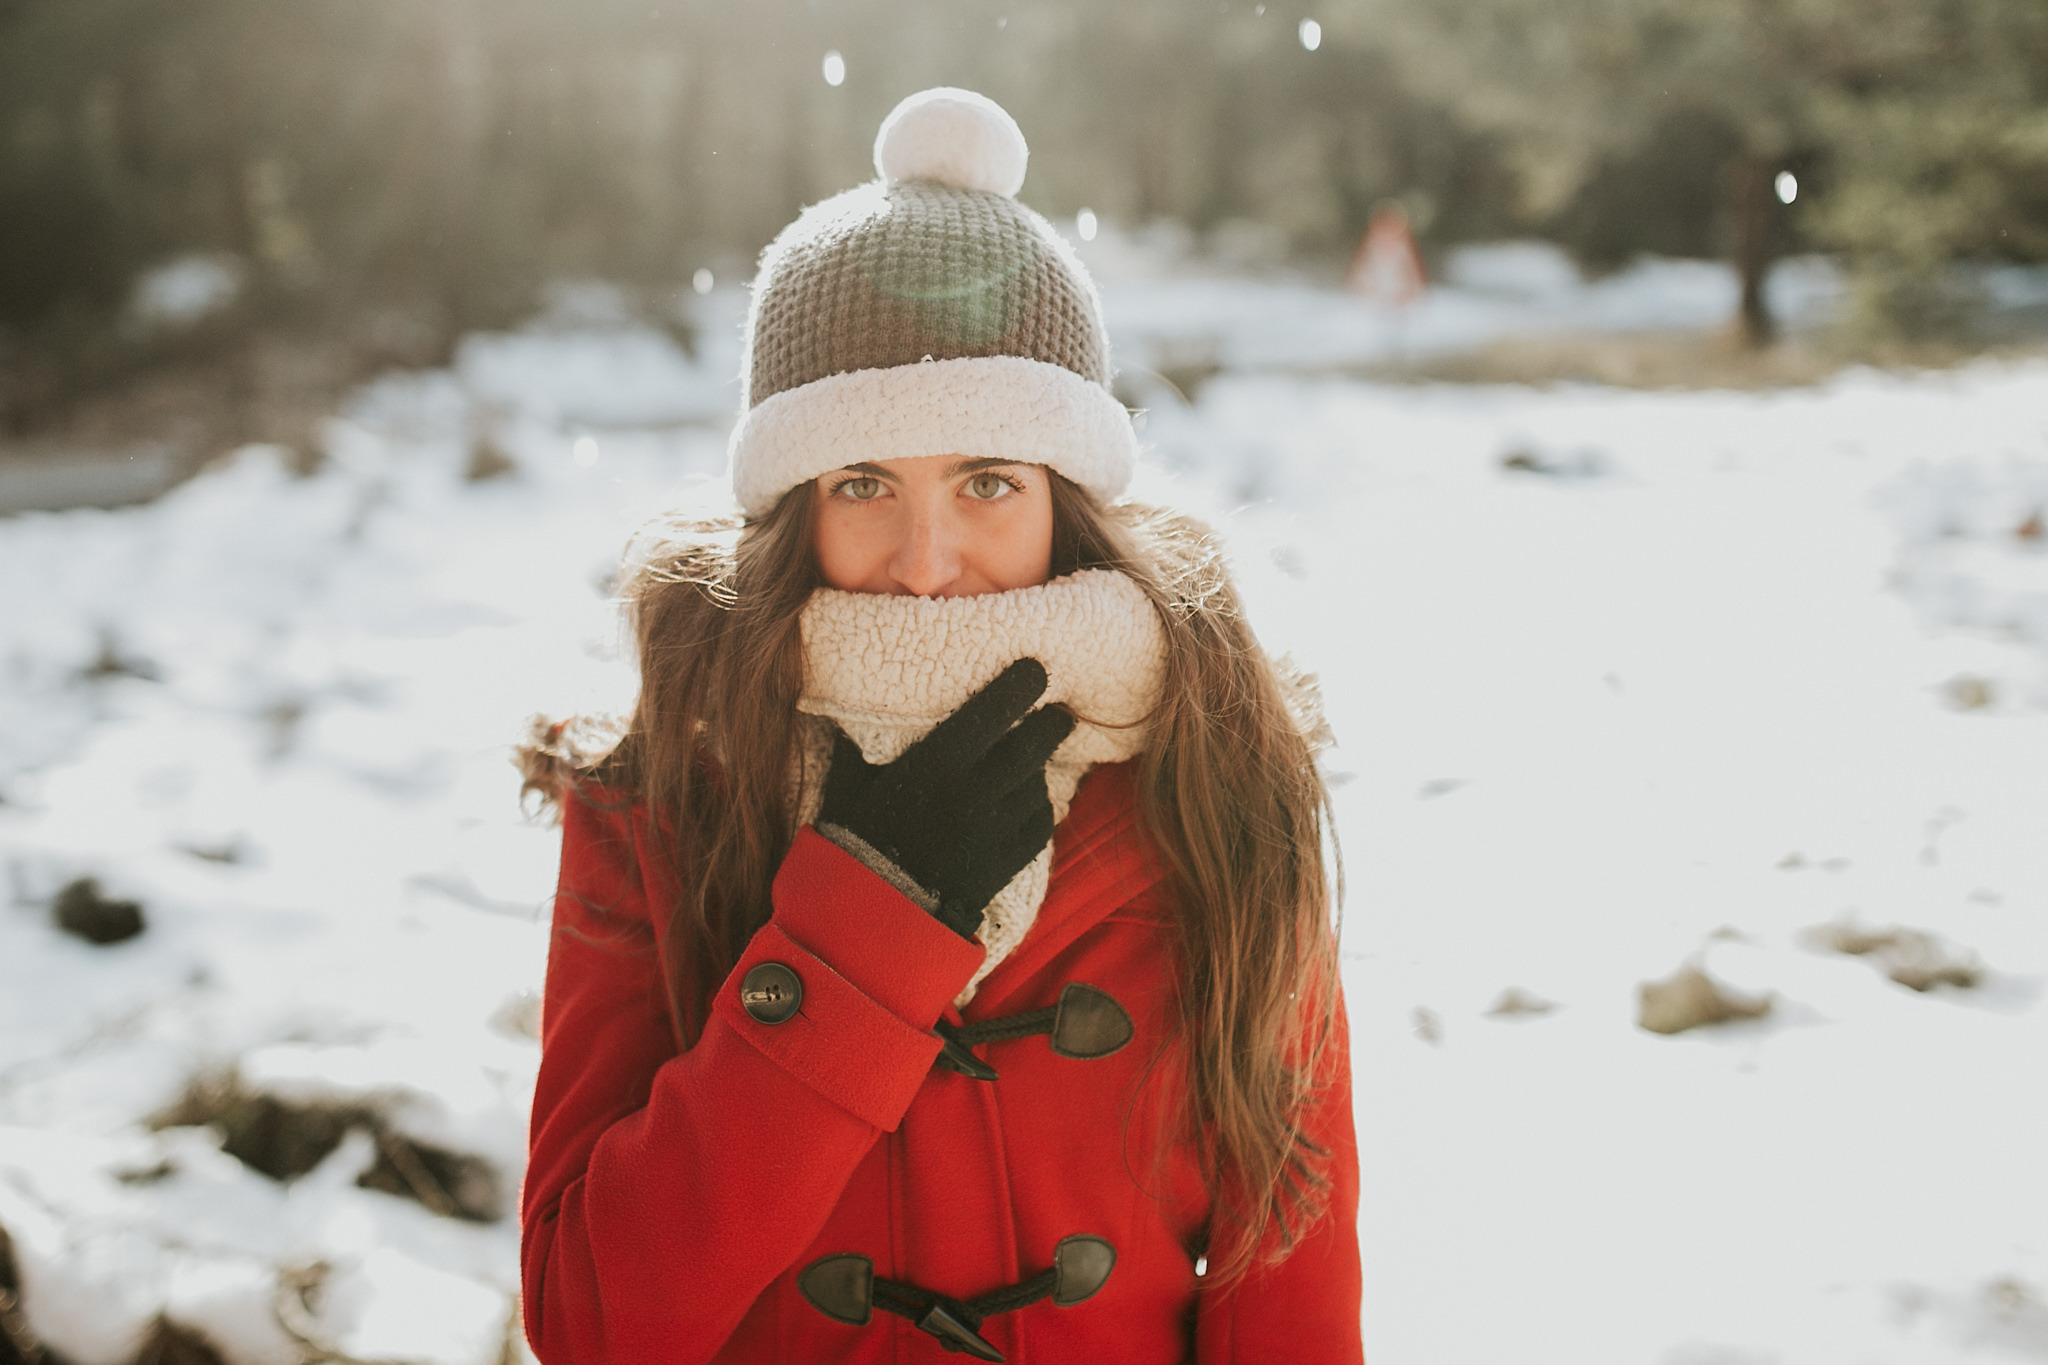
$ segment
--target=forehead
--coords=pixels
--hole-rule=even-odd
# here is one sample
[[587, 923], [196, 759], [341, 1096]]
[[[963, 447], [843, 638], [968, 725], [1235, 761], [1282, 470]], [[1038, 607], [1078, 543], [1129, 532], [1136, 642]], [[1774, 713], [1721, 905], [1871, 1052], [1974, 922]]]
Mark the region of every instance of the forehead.
[[938, 478], [947, 479], [992, 468], [1019, 468], [1036, 469], [1041, 467], [1022, 462], [993, 457], [971, 457], [948, 454], [894, 459], [876, 462], [864, 461], [842, 467], [837, 473], [851, 472], [898, 481], [913, 481]]

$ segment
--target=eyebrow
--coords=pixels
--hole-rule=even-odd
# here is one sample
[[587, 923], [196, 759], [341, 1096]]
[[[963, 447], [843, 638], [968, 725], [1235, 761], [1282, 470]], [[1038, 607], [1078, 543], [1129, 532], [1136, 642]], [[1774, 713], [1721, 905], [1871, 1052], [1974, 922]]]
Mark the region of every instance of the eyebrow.
[[[956, 460], [945, 468], [943, 478], [952, 478], [993, 468], [1004, 468], [1025, 466], [1032, 462], [996, 457], [975, 457]], [[877, 463], [863, 461], [843, 466], [839, 472], [853, 472], [869, 477], [887, 480], [892, 478], [891, 473]]]
[[967, 473], [978, 472], [991, 468], [1015, 466], [1026, 462], [994, 457], [981, 457], [977, 458], [964, 458], [956, 461], [947, 468], [946, 476], [950, 478]]

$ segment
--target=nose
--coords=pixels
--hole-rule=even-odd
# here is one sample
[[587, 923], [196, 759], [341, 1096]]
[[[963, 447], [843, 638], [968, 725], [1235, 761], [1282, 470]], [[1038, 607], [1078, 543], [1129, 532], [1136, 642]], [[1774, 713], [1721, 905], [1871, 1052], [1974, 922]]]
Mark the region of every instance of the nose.
[[905, 519], [905, 528], [889, 563], [889, 574], [907, 595], [942, 597], [959, 580], [962, 570], [960, 531], [940, 510], [913, 499]]

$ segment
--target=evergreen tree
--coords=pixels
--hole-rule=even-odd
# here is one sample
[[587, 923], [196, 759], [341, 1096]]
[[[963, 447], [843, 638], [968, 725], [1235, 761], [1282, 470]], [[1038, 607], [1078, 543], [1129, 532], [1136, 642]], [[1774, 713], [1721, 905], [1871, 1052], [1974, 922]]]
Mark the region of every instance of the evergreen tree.
[[1337, 37], [1391, 48], [1411, 81], [1503, 139], [1535, 214], [1557, 211], [1603, 166], [1641, 152], [1649, 139], [1679, 120], [1705, 120], [1728, 133], [1728, 149], [1713, 172], [1741, 284], [1740, 326], [1750, 342], [1765, 342], [1773, 329], [1761, 286], [1782, 231], [1778, 175], [1796, 162], [1818, 165], [1822, 192], [1799, 201], [1801, 219], [1819, 239], [1844, 250], [1878, 308], [1903, 325], [1914, 320], [1901, 305], [1959, 256], [1986, 253], [2039, 257], [2048, 243], [2048, 7], [2035, 0], [1391, 0], [1341, 0], [1330, 26]]
[[1828, 186], [1810, 205], [1814, 232], [1842, 249], [1858, 267], [1859, 298], [1867, 317], [1908, 332], [1950, 328], [1973, 301], [1967, 284], [1946, 267], [1953, 261], [2048, 261], [2048, 5], [2038, 0], [1879, 0], [1832, 53], [1826, 80], [1810, 96], [1811, 119], [1828, 157]]
[[[1400, 88], [1377, 51], [1307, 50], [1282, 7], [1210, 0], [1012, 0], [994, 7], [943, 0], [214, 0], [0, 0], [0, 342], [55, 356], [63, 332], [104, 347], [137, 272], [173, 256], [200, 251], [233, 257], [244, 277], [240, 322], [331, 329], [351, 310], [403, 311], [431, 339], [407, 347], [420, 360], [467, 328], [501, 322], [531, 306], [538, 281], [592, 275], [669, 292], [705, 264], [739, 270], [798, 208], [866, 176], [875, 125], [903, 94], [940, 82], [983, 89], [1015, 113], [1039, 150], [1026, 199], [1052, 214], [1092, 207], [1108, 222], [1260, 220], [1295, 247], [1334, 256], [1350, 246], [1377, 200], [1398, 194], [1429, 201], [1441, 236], [1497, 230], [1495, 165], [1485, 144]], [[827, 50], [843, 57], [843, 84], [823, 78]]]

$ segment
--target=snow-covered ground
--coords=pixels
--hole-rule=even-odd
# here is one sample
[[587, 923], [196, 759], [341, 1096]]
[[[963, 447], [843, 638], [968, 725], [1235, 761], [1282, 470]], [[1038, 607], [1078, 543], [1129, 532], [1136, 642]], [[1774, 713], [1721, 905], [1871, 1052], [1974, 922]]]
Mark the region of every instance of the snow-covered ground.
[[[1749, 394], [1386, 387], [1318, 375], [1384, 351], [1389, 320], [1314, 288], [1104, 271], [1118, 342], [1141, 364], [1209, 337], [1222, 372], [1189, 408], [1164, 398], [1143, 420], [1155, 456], [1139, 491], [1202, 511], [1227, 531], [1262, 637], [1320, 672], [1341, 748], [1330, 756], [1349, 892], [1344, 937], [1364, 1169], [1365, 1335], [1375, 1365], [1863, 1365], [2048, 1359], [2048, 837], [2048, 363], [1988, 364], [1911, 378], [1852, 370], [1818, 389]], [[507, 749], [527, 715], [621, 704], [630, 693], [606, 586], [629, 529], [662, 507], [719, 500], [737, 295], [704, 298], [697, 359], [584, 301], [517, 335], [470, 339], [453, 370], [375, 384], [332, 426], [325, 470], [300, 480], [257, 447], [148, 507], [0, 520], [0, 1207], [32, 1329], [77, 1365], [126, 1364], [159, 1316], [200, 1332], [234, 1363], [329, 1358], [490, 1365], [506, 1350], [516, 1276], [516, 1189], [557, 835], [522, 820]], [[1542, 307], [1555, 325], [1674, 325], [1705, 309], [1676, 268], [1606, 315], [1564, 279], [1550, 304], [1527, 302], [1541, 267], [1494, 260], [1516, 286], [1473, 335], [1499, 334]], [[1691, 965], [1765, 1015], [1665, 1036], [1640, 1028], [1638, 987]], [[134, 901], [144, 931], [107, 947], [53, 929], [57, 900], [77, 909]], [[266, 1121], [325, 1112], [341, 1142], [290, 1154]], [[510, 458], [506, 477], [465, 480], [480, 442]], [[1971, 985], [1905, 986], [1914, 959]], [[279, 1183], [248, 1162], [311, 1168]], [[1440, 307], [1481, 309], [1480, 283]]]
[[[1082, 250], [1102, 286], [1118, 360], [1170, 376], [1183, 370], [1334, 371], [1386, 365], [1469, 350], [1501, 338], [1596, 332], [1704, 331], [1728, 327], [1737, 310], [1740, 289], [1732, 270], [1717, 262], [1644, 258], [1605, 278], [1587, 280], [1558, 247], [1543, 242], [1515, 242], [1463, 248], [1451, 254], [1436, 285], [1406, 308], [1376, 307], [1310, 279], [1272, 276], [1249, 288], [1243, 276], [1219, 270], [1188, 241], [1163, 224], [1141, 234], [1105, 235]], [[1846, 296], [1846, 285], [1833, 261], [1802, 256], [1778, 262], [1766, 279], [1766, 303], [1788, 332], [1809, 332], [1832, 322]], [[2048, 272], [2019, 269], [2002, 278], [1999, 307], [2022, 307], [2048, 285]], [[1130, 375], [1133, 388], [1148, 402], [1155, 396], [1141, 371]]]

